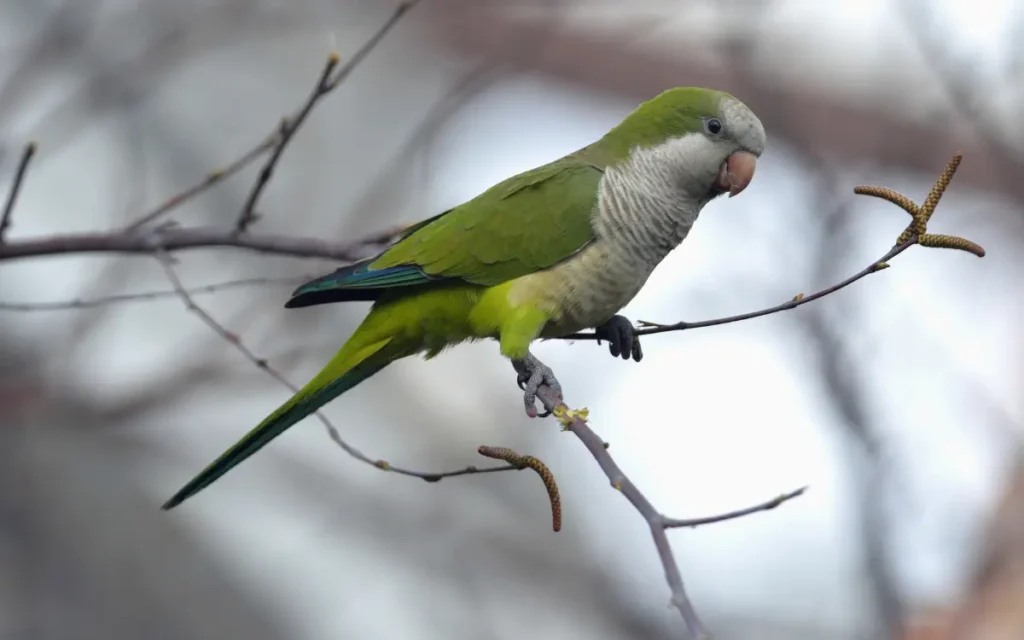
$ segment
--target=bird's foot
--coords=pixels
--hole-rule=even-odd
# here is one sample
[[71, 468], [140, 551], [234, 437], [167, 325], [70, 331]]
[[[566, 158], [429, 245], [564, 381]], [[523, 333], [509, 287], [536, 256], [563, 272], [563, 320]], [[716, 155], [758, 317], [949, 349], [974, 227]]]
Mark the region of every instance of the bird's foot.
[[643, 356], [639, 338], [633, 325], [628, 319], [620, 315], [614, 315], [605, 323], [594, 330], [599, 345], [603, 339], [609, 343], [609, 351], [613, 357], [621, 357], [625, 360], [632, 358], [635, 362], [640, 362]]
[[528, 351], [524, 359], [511, 361], [517, 373], [517, 383], [524, 392], [524, 401], [526, 412], [529, 417], [545, 417], [551, 415], [550, 410], [539, 414], [536, 405], [537, 390], [542, 386], [548, 386], [559, 398], [563, 397], [561, 386], [554, 374], [553, 370], [545, 365]]

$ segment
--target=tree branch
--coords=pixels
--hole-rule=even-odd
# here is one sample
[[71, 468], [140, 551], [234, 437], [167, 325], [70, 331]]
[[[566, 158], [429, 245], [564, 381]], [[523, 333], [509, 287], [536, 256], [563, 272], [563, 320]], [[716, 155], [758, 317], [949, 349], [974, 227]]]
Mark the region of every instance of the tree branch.
[[339, 54], [333, 51], [328, 58], [316, 86], [305, 104], [293, 119], [285, 118], [281, 120], [272, 153], [261, 169], [257, 178], [252, 187], [235, 225], [235, 232], [239, 234], [244, 233], [257, 218], [255, 207], [264, 190], [269, 183], [286, 147], [307, 118], [319, 99], [329, 91], [327, 87], [328, 78], [340, 60]]
[[255, 208], [259, 199], [272, 177], [285, 149], [320, 99], [335, 89], [362, 63], [404, 15], [422, 0], [406, 0], [398, 5], [392, 14], [339, 71], [332, 78], [332, 73], [340, 61], [340, 54], [334, 52], [329, 57], [316, 86], [305, 103], [295, 115], [290, 118], [284, 118], [280, 123], [273, 152], [262, 168], [239, 215], [235, 227], [236, 233], [243, 233], [258, 217]]
[[163, 225], [155, 228], [136, 231], [119, 230], [107, 232], [56, 235], [40, 238], [15, 241], [0, 245], [0, 261], [61, 254], [82, 253], [124, 253], [151, 254], [155, 252], [214, 247], [229, 247], [271, 254], [310, 258], [324, 258], [350, 262], [367, 257], [373, 249], [389, 243], [405, 229], [403, 225], [395, 226], [354, 241], [331, 241], [320, 238], [248, 233], [238, 234], [232, 229], [209, 227], [182, 227]]
[[795, 490], [782, 494], [762, 503], [748, 507], [712, 516], [685, 519], [663, 518], [663, 525], [666, 529], [671, 528], [693, 528], [700, 526], [717, 523], [748, 516], [759, 512], [773, 510], [782, 504], [803, 495], [809, 487], [805, 486]]
[[4, 206], [0, 219], [0, 245], [4, 244], [4, 237], [8, 229], [11, 225], [14, 206], [25, 178], [28, 166], [36, 150], [36, 142], [30, 142], [25, 146]]
[[124, 227], [124, 231], [133, 231], [153, 222], [167, 213], [179, 207], [189, 200], [239, 172], [271, 149], [276, 141], [276, 136], [270, 136], [223, 168], [210, 172], [203, 181], [171, 197], [149, 212], [144, 214]]
[[[76, 298], [63, 300], [39, 302], [8, 302], [0, 301], [0, 311], [24, 312], [61, 311], [76, 309], [88, 309], [115, 304], [130, 302], [140, 302], [180, 296], [175, 289], [116, 294], [89, 298]], [[186, 288], [186, 292], [191, 296], [213, 293], [238, 288], [257, 286], [278, 286], [297, 285], [316, 277], [312, 275], [293, 277], [259, 277], [239, 279]]]
[[778, 497], [768, 502], [738, 511], [711, 517], [686, 520], [665, 517], [636, 486], [620, 468], [610, 454], [606, 442], [587, 424], [588, 414], [587, 409], [571, 410], [549, 386], [541, 386], [536, 393], [547, 411], [556, 417], [566, 430], [571, 431], [583, 443], [605, 474], [613, 488], [621, 492], [647, 522], [671, 592], [671, 605], [681, 613], [690, 638], [709, 639], [710, 635], [700, 620], [687, 595], [679, 568], [667, 536], [667, 528], [688, 526], [692, 527], [741, 517], [773, 508], [786, 501], [803, 494], [804, 488]]
[[[2, 242], [4, 232], [9, 225], [13, 206], [35, 146], [27, 145], [0, 222], [0, 261], [21, 258], [70, 253], [110, 252], [115, 253], [148, 253], [202, 247], [233, 247], [275, 254], [302, 257], [316, 257], [350, 261], [364, 257], [363, 246], [389, 242], [398, 232], [386, 230], [361, 241], [334, 243], [319, 239], [249, 234], [248, 230], [257, 217], [255, 208], [287, 146], [321, 98], [337, 88], [367, 57], [407, 12], [422, 0], [408, 0], [399, 4], [386, 22], [358, 49], [349, 62], [332, 75], [340, 60], [338, 52], [330, 55], [310, 96], [292, 117], [282, 119], [277, 131], [222, 169], [211, 172], [200, 182], [171, 197], [154, 209], [144, 214], [118, 231], [51, 236], [8, 243]], [[181, 228], [163, 225], [142, 230], [184, 203], [237, 173], [273, 149], [255, 181], [232, 229], [200, 228]]]

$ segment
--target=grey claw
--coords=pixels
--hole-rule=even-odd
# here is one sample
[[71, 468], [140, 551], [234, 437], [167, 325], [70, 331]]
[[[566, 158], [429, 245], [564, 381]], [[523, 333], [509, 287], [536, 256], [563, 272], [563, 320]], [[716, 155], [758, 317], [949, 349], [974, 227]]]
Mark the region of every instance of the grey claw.
[[538, 389], [542, 386], [548, 386], [558, 397], [562, 396], [561, 386], [554, 374], [553, 370], [545, 365], [532, 354], [528, 353], [524, 359], [513, 361], [513, 365], [517, 372], [517, 383], [524, 392], [524, 403], [527, 415], [531, 417], [545, 417], [550, 415], [550, 411], [538, 412], [536, 405], [536, 397]]

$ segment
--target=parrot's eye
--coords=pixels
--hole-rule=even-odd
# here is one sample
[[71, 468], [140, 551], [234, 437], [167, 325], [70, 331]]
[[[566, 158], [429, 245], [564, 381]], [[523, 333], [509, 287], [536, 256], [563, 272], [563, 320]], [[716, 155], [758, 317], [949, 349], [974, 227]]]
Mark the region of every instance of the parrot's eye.
[[705, 121], [705, 128], [708, 133], [712, 135], [718, 135], [722, 132], [724, 127], [723, 123], [719, 119], [715, 118], [711, 118]]

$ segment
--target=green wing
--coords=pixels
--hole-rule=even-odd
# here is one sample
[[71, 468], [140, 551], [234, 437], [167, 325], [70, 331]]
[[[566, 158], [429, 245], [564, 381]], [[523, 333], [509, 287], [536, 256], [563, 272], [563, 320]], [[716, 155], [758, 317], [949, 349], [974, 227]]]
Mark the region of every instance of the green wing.
[[299, 287], [286, 307], [298, 307], [335, 301], [375, 299], [382, 290], [453, 279], [483, 286], [491, 286], [553, 266], [575, 254], [594, 239], [591, 220], [603, 171], [596, 166], [575, 159], [571, 156], [508, 179], [462, 205], [411, 227], [400, 241], [376, 257], [344, 268]]

